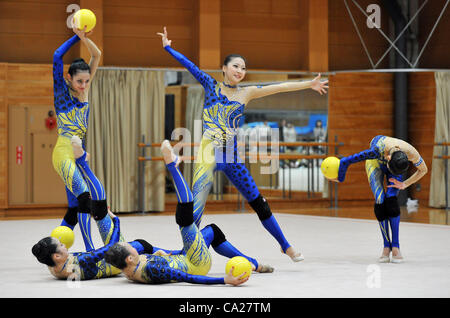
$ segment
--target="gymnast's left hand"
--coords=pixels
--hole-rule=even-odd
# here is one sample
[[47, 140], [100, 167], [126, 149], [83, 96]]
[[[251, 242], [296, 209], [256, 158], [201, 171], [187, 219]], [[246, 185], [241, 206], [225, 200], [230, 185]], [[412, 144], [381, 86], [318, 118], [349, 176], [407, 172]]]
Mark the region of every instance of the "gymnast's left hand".
[[108, 206], [108, 214], [111, 218], [112, 219], [116, 218], [117, 216], [114, 214], [113, 213], [109, 208]]
[[172, 41], [168, 39], [168, 35], [166, 27], [164, 25], [163, 31], [165, 32], [161, 33], [158, 32], [157, 35], [160, 35], [162, 39], [162, 41], [163, 47], [170, 46]]
[[328, 84], [328, 80], [322, 82], [320, 81], [321, 75], [320, 73], [318, 76], [314, 78], [311, 82], [311, 89], [315, 90], [315, 91], [319, 92], [320, 95], [326, 94], [327, 92], [326, 88], [327, 89], [329, 88], [327, 84]]
[[246, 274], [245, 272], [241, 274], [242, 275], [236, 277], [232, 275], [232, 274], [234, 267], [232, 267], [229, 272], [229, 274], [228, 272], [224, 278], [224, 280], [225, 284], [229, 284], [235, 286], [241, 285], [242, 284], [248, 281], [249, 277], [250, 276], [242, 277]]
[[386, 186], [389, 188], [396, 188], [402, 190], [404, 190], [406, 187], [405, 183], [397, 180], [398, 179], [392, 178], [391, 178], [388, 180], [394, 184]]

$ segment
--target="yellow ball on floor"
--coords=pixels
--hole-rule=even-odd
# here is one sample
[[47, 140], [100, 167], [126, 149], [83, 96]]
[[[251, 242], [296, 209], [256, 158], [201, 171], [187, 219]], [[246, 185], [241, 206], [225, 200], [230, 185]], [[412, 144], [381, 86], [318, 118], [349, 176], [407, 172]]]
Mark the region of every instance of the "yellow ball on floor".
[[232, 267], [234, 267], [232, 274], [233, 276], [237, 277], [241, 275], [245, 272], [247, 273], [241, 278], [245, 278], [250, 276], [252, 272], [252, 264], [246, 258], [239, 256], [235, 256], [228, 261], [226, 265], [226, 269], [225, 270], [227, 275], [229, 273]]
[[94, 13], [91, 10], [87, 9], [80, 9], [75, 13], [73, 18], [74, 20], [74, 24], [79, 30], [83, 30], [86, 25], [86, 32], [90, 31], [95, 27], [96, 23], [96, 17]]
[[62, 243], [66, 246], [67, 250], [68, 249], [73, 245], [74, 241], [74, 232], [69, 227], [63, 226], [58, 226], [51, 232], [50, 236], [56, 238]]
[[326, 178], [329, 179], [336, 179], [338, 178], [338, 174], [340, 162], [340, 159], [336, 157], [331, 156], [324, 159], [321, 165], [321, 171]]

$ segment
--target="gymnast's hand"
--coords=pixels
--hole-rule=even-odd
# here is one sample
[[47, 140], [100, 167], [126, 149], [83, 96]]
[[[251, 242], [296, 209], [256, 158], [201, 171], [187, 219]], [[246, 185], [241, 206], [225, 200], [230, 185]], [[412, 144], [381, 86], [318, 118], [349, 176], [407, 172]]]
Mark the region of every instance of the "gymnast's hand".
[[396, 188], [402, 190], [404, 190], [406, 187], [405, 183], [397, 180], [398, 179], [392, 178], [390, 178], [389, 181], [393, 183], [393, 185], [389, 185], [386, 187], [391, 188]]
[[311, 89], [315, 90], [315, 91], [319, 92], [320, 95], [326, 94], [327, 93], [326, 89], [329, 88], [326, 84], [328, 84], [328, 80], [322, 82], [320, 81], [321, 75], [320, 73], [319, 75], [312, 80], [311, 85]]
[[160, 256], [171, 256], [172, 254], [172, 252], [171, 252], [168, 254], [161, 250], [157, 250], [157, 251], [153, 253], [153, 255]]
[[87, 29], [86, 25], [83, 30], [79, 30], [75, 25], [76, 24], [73, 24], [72, 29], [75, 34], [81, 39], [79, 40], [85, 41], [88, 36], [92, 35], [93, 31], [93, 30], [86, 32], [86, 27]]
[[163, 47], [170, 46], [171, 46], [171, 42], [173, 41], [169, 40], [168, 40], [166, 27], [164, 27], [164, 33], [156, 33], [162, 37], [162, 39]]
[[116, 218], [117, 216], [110, 211], [109, 206], [108, 208], [108, 214], [111, 218], [112, 219]]
[[226, 284], [230, 284], [236, 286], [240, 285], [248, 281], [249, 277], [250, 276], [248, 276], [244, 278], [242, 277], [246, 274], [245, 272], [240, 275], [241, 276], [236, 277], [232, 275], [232, 274], [234, 267], [232, 267], [227, 275], [225, 276], [224, 281]]

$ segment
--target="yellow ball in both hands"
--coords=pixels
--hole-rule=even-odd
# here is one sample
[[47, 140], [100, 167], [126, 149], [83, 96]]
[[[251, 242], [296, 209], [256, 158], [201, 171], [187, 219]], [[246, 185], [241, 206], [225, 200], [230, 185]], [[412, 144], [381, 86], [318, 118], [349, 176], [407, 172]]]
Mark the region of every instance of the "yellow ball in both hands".
[[337, 179], [339, 170], [340, 160], [339, 158], [331, 156], [324, 159], [321, 165], [321, 171], [324, 176], [328, 179]]
[[246, 274], [241, 278], [245, 278], [250, 276], [252, 272], [252, 264], [245, 258], [241, 256], [235, 256], [228, 261], [225, 270], [227, 275], [230, 271], [233, 266], [234, 268], [232, 274], [233, 276], [237, 277], [241, 275], [245, 272]]
[[78, 28], [79, 30], [83, 30], [85, 26], [86, 28], [86, 32], [90, 31], [95, 27], [96, 23], [96, 17], [94, 13], [91, 10], [87, 9], [80, 9], [74, 14], [73, 19], [74, 26]]
[[64, 226], [58, 226], [51, 232], [50, 236], [56, 238], [62, 243], [66, 246], [67, 250], [68, 249], [73, 245], [75, 236], [73, 230], [68, 227]]

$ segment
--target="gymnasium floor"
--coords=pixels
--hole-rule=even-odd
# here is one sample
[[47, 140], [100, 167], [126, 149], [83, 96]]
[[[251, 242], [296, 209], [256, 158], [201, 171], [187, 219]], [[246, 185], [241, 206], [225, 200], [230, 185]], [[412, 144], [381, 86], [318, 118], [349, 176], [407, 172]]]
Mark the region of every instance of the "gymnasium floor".
[[[240, 287], [216, 285], [211, 286], [182, 283], [159, 285], [148, 285], [129, 282], [124, 276], [105, 279], [76, 282], [59, 281], [52, 277], [45, 266], [38, 263], [31, 253], [31, 246], [45, 236], [59, 223], [60, 219], [14, 220], [0, 220], [0, 274], [0, 298], [24, 297], [29, 298], [77, 297], [90, 298], [259, 298], [329, 298], [369, 298], [386, 297], [427, 298], [432, 297], [445, 298], [450, 297], [450, 227], [445, 225], [424, 224], [403, 222], [400, 227], [400, 240], [405, 260], [403, 264], [380, 264], [376, 262], [382, 248], [382, 241], [377, 221], [373, 220], [275, 213], [277, 218], [290, 242], [304, 253], [306, 260], [295, 264], [286, 256], [281, 254], [275, 240], [263, 229], [254, 213], [206, 214], [201, 225], [215, 223], [221, 227], [228, 239], [243, 252], [275, 267], [274, 274], [253, 273], [249, 281]], [[123, 234], [128, 241], [142, 237], [157, 246], [174, 249], [181, 247], [181, 237], [172, 215], [161, 215], [125, 216], [119, 215]], [[226, 259], [212, 251], [213, 261], [210, 276], [223, 276]], [[77, 226], [75, 243], [71, 251], [82, 251], [84, 246]], [[102, 245], [94, 222], [92, 232], [97, 247]]]

